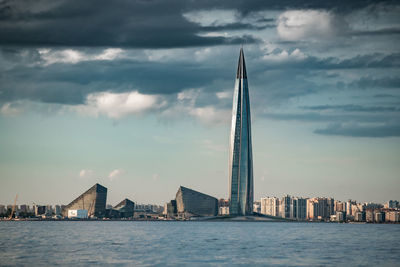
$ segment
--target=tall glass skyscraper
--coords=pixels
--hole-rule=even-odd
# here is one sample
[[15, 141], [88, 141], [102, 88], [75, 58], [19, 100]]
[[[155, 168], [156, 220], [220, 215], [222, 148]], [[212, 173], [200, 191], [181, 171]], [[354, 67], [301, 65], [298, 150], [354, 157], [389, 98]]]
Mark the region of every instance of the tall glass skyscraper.
[[230, 142], [229, 162], [230, 196], [230, 215], [251, 215], [253, 212], [253, 201], [254, 197], [252, 152], [251, 129], [251, 121], [250, 110], [249, 93], [244, 55], [241, 48], [239, 59], [235, 84], [233, 102], [232, 120]]

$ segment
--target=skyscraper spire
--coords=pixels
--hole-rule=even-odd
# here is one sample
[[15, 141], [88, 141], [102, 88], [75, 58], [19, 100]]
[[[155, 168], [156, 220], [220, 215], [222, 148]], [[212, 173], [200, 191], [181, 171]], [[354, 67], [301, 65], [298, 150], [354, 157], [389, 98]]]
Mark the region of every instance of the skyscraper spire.
[[242, 78], [247, 79], [247, 76], [245, 62], [243, 50], [241, 47], [240, 52], [238, 65], [236, 78]]
[[232, 120], [230, 141], [229, 168], [230, 190], [230, 215], [251, 215], [253, 212], [253, 201], [254, 197], [253, 188], [253, 175], [252, 152], [250, 104], [249, 99], [249, 94], [246, 69], [243, 50], [241, 47], [240, 52], [233, 98], [233, 103]]

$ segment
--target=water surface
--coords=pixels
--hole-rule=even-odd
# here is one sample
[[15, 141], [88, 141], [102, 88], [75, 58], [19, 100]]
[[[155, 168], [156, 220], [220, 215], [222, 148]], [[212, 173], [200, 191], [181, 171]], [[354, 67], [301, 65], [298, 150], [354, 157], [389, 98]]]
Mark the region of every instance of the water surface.
[[219, 266], [251, 265], [256, 266], [278, 265], [285, 266], [322, 266], [326, 265], [337, 266], [400, 266], [400, 225], [311, 223], [259, 222], [161, 222], [119, 221], [83, 221], [79, 222], [57, 221], [15, 221], [13, 222], [0, 222], [0, 265], [18, 266], [25, 265], [47, 266], [52, 265], [83, 265], [174, 266], [179, 265], [202, 266], [206, 265]]

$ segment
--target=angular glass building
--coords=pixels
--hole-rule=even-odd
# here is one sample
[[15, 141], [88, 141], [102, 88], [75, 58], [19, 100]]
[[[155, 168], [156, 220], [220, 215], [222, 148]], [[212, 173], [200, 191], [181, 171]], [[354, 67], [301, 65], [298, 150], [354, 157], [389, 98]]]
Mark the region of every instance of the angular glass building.
[[74, 200], [63, 209], [62, 214], [64, 217], [68, 217], [68, 210], [88, 210], [88, 217], [94, 216], [100, 218], [105, 217], [106, 208], [107, 188], [97, 183]]
[[135, 204], [134, 202], [128, 199], [125, 199], [122, 201], [113, 208], [113, 210], [118, 211], [118, 217], [121, 218], [128, 218], [133, 217]]
[[181, 186], [180, 186], [176, 195], [176, 206], [178, 214], [183, 214], [187, 217], [196, 216], [216, 216], [218, 213], [218, 200], [213, 197], [191, 189]]
[[232, 123], [231, 128], [229, 160], [230, 197], [230, 206], [229, 211], [231, 215], [253, 215], [253, 171], [252, 152], [251, 129], [251, 122], [249, 94], [246, 69], [243, 49], [241, 49], [239, 59], [235, 84], [233, 100]]

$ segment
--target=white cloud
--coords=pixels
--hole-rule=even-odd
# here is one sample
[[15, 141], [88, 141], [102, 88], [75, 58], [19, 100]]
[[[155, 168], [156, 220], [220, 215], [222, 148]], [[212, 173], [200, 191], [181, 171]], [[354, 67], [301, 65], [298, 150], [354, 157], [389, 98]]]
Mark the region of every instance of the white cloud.
[[177, 96], [178, 101], [183, 103], [183, 101], [186, 105], [190, 104], [192, 106], [194, 105], [196, 100], [201, 93], [202, 93], [202, 89], [189, 89], [178, 93]]
[[56, 63], [65, 63], [74, 64], [78, 63], [82, 61], [108, 60], [113, 60], [122, 57], [125, 51], [119, 48], [108, 48], [96, 54], [88, 54], [81, 51], [76, 50], [72, 49], [56, 50], [52, 49], [37, 49], [40, 56], [44, 61], [44, 66], [50, 65]]
[[[183, 117], [190, 117], [194, 118], [202, 123], [206, 125], [222, 124], [226, 124], [230, 120], [231, 112], [230, 110], [223, 109], [219, 109], [211, 105], [198, 107], [196, 103], [200, 95], [204, 93], [202, 89], [189, 89], [181, 92], [177, 94], [176, 101], [174, 104], [163, 110], [159, 115], [165, 119], [179, 119]], [[211, 94], [211, 98], [215, 93]], [[224, 95], [222, 93], [221, 97]]]
[[90, 177], [94, 172], [93, 170], [87, 169], [82, 169], [79, 173], [79, 177], [84, 178]]
[[124, 171], [120, 169], [116, 169], [112, 171], [111, 171], [109, 175], [108, 174], [108, 178], [111, 180], [109, 181], [113, 181], [119, 177], [123, 172]]
[[264, 61], [265, 60], [279, 62], [287, 61], [292, 60], [302, 60], [306, 58], [307, 57], [300, 49], [296, 48], [296, 49], [291, 52], [291, 53], [285, 50], [280, 51], [282, 52], [276, 53], [269, 53], [263, 56]]
[[115, 93], [107, 92], [88, 94], [85, 105], [81, 105], [73, 108], [82, 113], [96, 116], [100, 114], [108, 117], [117, 119], [131, 114], [138, 114], [144, 111], [154, 108], [158, 108], [164, 105], [166, 102], [161, 101], [161, 97], [156, 95], [148, 95], [142, 94], [137, 91], [130, 91], [132, 92], [120, 93]]
[[206, 27], [207, 26], [221, 26], [232, 23], [237, 22], [239, 17], [237, 11], [233, 10], [223, 10], [216, 9], [212, 10], [204, 10], [185, 13], [183, 15], [187, 20], [201, 25], [202, 26]]
[[121, 57], [121, 56], [124, 52], [125, 51], [119, 48], [109, 48], [107, 49], [106, 49], [100, 54], [94, 56], [93, 59], [98, 60], [113, 60], [117, 58]]
[[229, 121], [231, 113], [231, 111], [229, 110], [217, 110], [215, 107], [211, 106], [207, 106], [205, 107], [192, 107], [188, 110], [189, 114], [202, 122], [202, 123], [207, 124], [225, 124]]
[[165, 62], [180, 61], [184, 60], [188, 57], [190, 53], [188, 53], [187, 49], [178, 48], [175, 48], [171, 49], [147, 49], [143, 51], [144, 54], [147, 60], [150, 61]]
[[42, 59], [45, 61], [45, 65], [48, 65], [56, 63], [70, 63], [74, 64], [79, 62], [85, 60], [85, 58], [84, 54], [76, 50], [71, 49], [67, 49], [59, 51], [54, 51], [50, 49], [39, 49], [38, 51]]
[[7, 116], [14, 116], [20, 114], [22, 110], [20, 108], [16, 107], [20, 105], [16, 102], [7, 102], [2, 105], [0, 109], [0, 113]]
[[220, 91], [222, 92], [217, 92], [216, 95], [218, 99], [224, 99], [231, 98], [232, 96], [231, 92], [225, 91]]
[[327, 11], [319, 10], [292, 10], [282, 13], [278, 18], [278, 22], [277, 31], [280, 37], [285, 40], [294, 41], [303, 39], [308, 38], [320, 38], [329, 37], [335, 34], [338, 29], [336, 27], [340, 25], [337, 20], [333, 13]]

